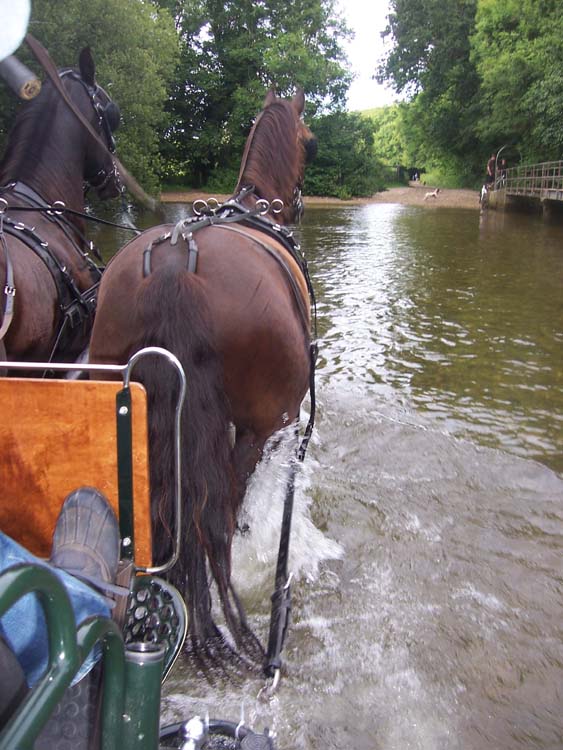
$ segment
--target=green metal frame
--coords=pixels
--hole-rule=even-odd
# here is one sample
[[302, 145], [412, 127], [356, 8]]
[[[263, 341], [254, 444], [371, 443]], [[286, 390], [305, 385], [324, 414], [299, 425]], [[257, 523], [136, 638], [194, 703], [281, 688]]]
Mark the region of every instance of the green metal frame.
[[71, 602], [64, 586], [54, 573], [44, 566], [30, 564], [13, 567], [0, 575], [0, 617], [25, 594], [36, 594], [43, 610], [47, 625], [49, 645], [48, 667], [44, 675], [25, 698], [0, 734], [0, 750], [33, 750], [34, 742], [88, 655], [96, 644], [101, 644], [103, 664], [103, 693], [101, 743], [101, 750], [157, 750], [159, 745], [159, 723], [161, 684], [164, 661], [164, 647], [157, 644], [133, 644], [125, 647], [119, 627], [110, 618], [100, 617], [88, 618], [76, 629]]
[[[106, 750], [117, 750], [124, 747], [121, 738], [121, 726], [124, 721], [124, 704], [127, 688], [125, 677], [125, 653], [121, 633], [117, 625], [111, 619], [100, 617], [90, 618], [76, 628], [71, 602], [64, 586], [54, 573], [46, 567], [28, 564], [16, 566], [0, 574], [0, 617], [26, 594], [37, 594], [47, 624], [49, 647], [48, 666], [46, 672], [22, 702], [15, 714], [0, 733], [0, 750], [32, 750], [34, 742], [95, 644], [101, 643], [103, 656], [103, 707], [102, 748]], [[160, 678], [157, 688], [160, 695]]]

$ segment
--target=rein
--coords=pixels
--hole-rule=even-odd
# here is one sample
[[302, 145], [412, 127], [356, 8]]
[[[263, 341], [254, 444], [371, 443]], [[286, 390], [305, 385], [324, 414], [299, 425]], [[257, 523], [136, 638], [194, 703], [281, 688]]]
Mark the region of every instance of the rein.
[[[119, 224], [93, 215], [85, 212], [81, 212], [67, 207], [62, 201], [56, 201], [52, 204], [48, 204], [44, 202], [44, 205], [30, 206], [10, 206], [8, 210], [13, 211], [30, 212], [45, 213], [58, 216], [66, 214], [79, 217], [85, 220], [104, 225], [135, 232], [137, 234], [141, 234], [141, 230], [136, 227], [131, 225]], [[99, 260], [102, 260], [97, 251], [92, 244], [88, 242], [89, 246], [95, 253]], [[0, 188], [0, 192], [14, 185], [23, 183], [12, 183], [4, 188]]]

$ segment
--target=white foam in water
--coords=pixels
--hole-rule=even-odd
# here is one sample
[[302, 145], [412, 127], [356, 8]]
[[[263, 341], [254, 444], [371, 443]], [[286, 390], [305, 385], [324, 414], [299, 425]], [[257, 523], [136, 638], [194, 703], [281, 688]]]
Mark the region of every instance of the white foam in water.
[[[248, 525], [249, 531], [243, 534], [237, 534], [233, 542], [233, 580], [240, 592], [271, 582], [277, 559], [287, 478], [289, 474], [291, 458], [294, 454], [293, 425], [277, 433], [266, 446], [262, 460], [251, 478], [239, 520], [239, 526]], [[342, 558], [343, 549], [338, 543], [326, 537], [312, 522], [309, 511], [311, 499], [308, 493], [314, 468], [314, 460], [308, 455], [303, 463], [298, 462], [295, 485], [295, 493], [289, 550], [289, 569], [295, 579], [304, 578], [312, 582], [318, 576], [319, 566], [323, 561]]]

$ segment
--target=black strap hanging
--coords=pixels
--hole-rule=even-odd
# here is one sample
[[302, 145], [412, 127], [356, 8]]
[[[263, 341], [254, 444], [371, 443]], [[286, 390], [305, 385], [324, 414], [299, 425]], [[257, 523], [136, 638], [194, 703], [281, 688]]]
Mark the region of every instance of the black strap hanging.
[[121, 543], [121, 557], [130, 560], [134, 558], [133, 493], [132, 439], [131, 398], [130, 388], [126, 387], [117, 393], [116, 398], [117, 459], [118, 463], [118, 484], [119, 520]]

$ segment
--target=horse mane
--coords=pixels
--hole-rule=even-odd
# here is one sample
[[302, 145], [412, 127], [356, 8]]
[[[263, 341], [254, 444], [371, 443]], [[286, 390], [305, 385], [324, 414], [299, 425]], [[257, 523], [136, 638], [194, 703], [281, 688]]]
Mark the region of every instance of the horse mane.
[[246, 160], [238, 182], [237, 191], [244, 185], [254, 185], [258, 195], [271, 202], [274, 198], [280, 198], [286, 206], [292, 205], [294, 188], [302, 181], [305, 152], [297, 133], [298, 117], [291, 101], [277, 100], [266, 107], [260, 114], [254, 129], [249, 138]]

